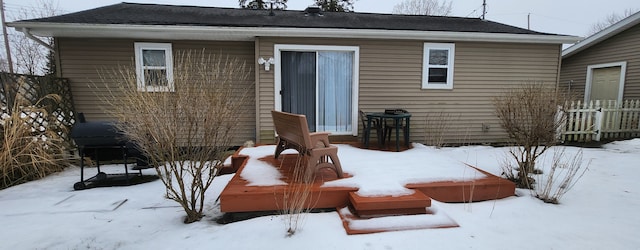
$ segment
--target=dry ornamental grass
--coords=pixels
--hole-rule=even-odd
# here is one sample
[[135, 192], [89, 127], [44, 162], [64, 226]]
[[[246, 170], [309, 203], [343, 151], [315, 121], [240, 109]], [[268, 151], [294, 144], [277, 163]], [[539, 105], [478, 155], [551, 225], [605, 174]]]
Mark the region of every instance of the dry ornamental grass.
[[47, 95], [35, 103], [29, 103], [17, 93], [12, 109], [1, 117], [0, 126], [0, 189], [42, 178], [52, 173], [60, 171], [69, 164], [64, 141], [58, 134], [56, 129], [47, 128], [48, 121], [38, 126], [34, 126], [33, 119], [50, 120], [50, 116], [45, 109], [40, 105], [43, 100], [55, 100], [60, 99], [55, 95]]

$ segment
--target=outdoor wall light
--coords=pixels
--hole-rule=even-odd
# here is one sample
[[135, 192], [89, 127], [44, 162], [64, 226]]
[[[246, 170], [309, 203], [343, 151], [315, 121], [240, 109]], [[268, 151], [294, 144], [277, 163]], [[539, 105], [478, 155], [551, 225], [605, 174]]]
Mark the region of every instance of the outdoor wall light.
[[270, 65], [273, 64], [274, 64], [274, 59], [275, 58], [271, 57], [267, 60], [266, 60], [262, 57], [261, 56], [258, 60], [258, 64], [263, 65], [264, 65], [265, 72], [270, 70]]

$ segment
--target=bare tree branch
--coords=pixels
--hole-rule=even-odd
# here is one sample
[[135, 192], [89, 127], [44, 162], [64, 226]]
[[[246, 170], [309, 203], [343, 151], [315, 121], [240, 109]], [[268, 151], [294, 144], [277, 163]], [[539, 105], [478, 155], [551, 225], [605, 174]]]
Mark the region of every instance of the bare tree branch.
[[241, 8], [246, 9], [269, 9], [273, 7], [273, 9], [285, 10], [287, 7], [287, 0], [266, 1], [264, 0], [239, 0], [239, 4]]
[[616, 13], [612, 13], [608, 15], [605, 19], [597, 22], [593, 24], [587, 34], [587, 36], [589, 36], [599, 32], [620, 21], [625, 18], [630, 16], [638, 12], [638, 9], [633, 8], [629, 8], [624, 11], [624, 12], [620, 14]]
[[418, 15], [447, 16], [451, 14], [452, 10], [452, 3], [445, 0], [442, 3], [438, 0], [406, 0], [394, 6], [393, 13], [395, 14]]
[[[11, 50], [13, 55], [16, 72], [26, 74], [33, 75], [44, 74], [47, 70], [47, 63], [49, 51], [41, 45], [25, 36], [24, 34], [14, 30], [9, 30], [9, 34], [11, 43]], [[12, 20], [21, 20], [46, 17], [56, 15], [60, 13], [58, 3], [54, 1], [49, 1], [39, 0], [35, 6], [26, 8], [22, 8], [17, 12], [9, 14]], [[53, 40], [49, 38], [43, 40], [52, 45]]]

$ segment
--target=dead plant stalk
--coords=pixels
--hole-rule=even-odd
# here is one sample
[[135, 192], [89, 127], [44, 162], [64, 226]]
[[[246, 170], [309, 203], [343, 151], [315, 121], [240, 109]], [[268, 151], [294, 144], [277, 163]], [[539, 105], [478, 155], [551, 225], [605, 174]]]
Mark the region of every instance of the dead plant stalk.
[[536, 197], [545, 202], [548, 203], [558, 204], [563, 195], [567, 193], [586, 172], [590, 163], [590, 162], [585, 165], [583, 163], [583, 151], [581, 150], [572, 155], [568, 155], [565, 148], [554, 150], [551, 165], [546, 173], [538, 175], [537, 182], [538, 184], [533, 191]]
[[303, 155], [298, 154], [296, 159], [295, 166], [293, 167], [290, 180], [283, 195], [282, 206], [282, 211], [285, 216], [285, 222], [287, 229], [287, 236], [291, 236], [296, 233], [298, 229], [302, 226], [306, 213], [311, 210], [312, 205], [311, 196], [312, 186], [315, 178], [314, 173], [309, 173], [306, 167], [308, 158]]
[[[449, 127], [454, 120], [451, 113], [446, 113], [443, 111], [427, 114], [425, 117], [425, 135], [424, 140], [427, 145], [435, 146], [437, 148], [444, 146], [445, 142], [445, 135]], [[458, 120], [458, 116], [455, 120]]]

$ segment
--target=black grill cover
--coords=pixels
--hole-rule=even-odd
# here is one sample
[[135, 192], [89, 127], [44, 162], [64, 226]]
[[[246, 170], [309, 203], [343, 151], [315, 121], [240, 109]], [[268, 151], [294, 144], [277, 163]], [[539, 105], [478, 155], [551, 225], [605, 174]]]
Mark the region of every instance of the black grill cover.
[[113, 122], [86, 122], [84, 123], [76, 123], [71, 131], [71, 137], [75, 142], [78, 147], [93, 147], [116, 146], [125, 146], [126, 142], [122, 132], [118, 130]]

